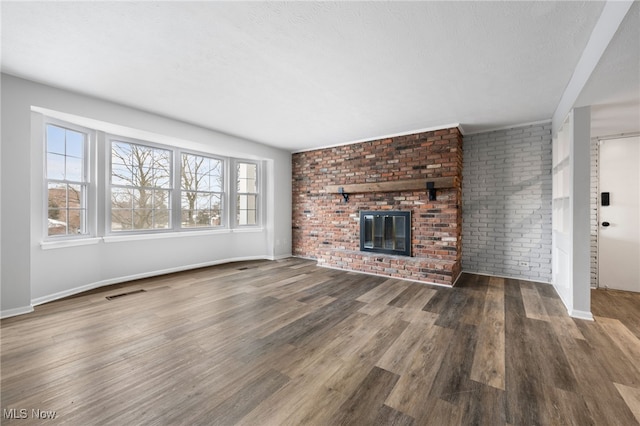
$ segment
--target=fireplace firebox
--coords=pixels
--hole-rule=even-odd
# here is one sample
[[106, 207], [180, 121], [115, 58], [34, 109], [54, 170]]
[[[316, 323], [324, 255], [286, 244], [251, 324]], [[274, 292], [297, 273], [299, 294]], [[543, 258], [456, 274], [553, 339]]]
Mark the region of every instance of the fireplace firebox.
[[376, 252], [397, 255], [411, 256], [411, 211], [360, 211], [360, 251]]

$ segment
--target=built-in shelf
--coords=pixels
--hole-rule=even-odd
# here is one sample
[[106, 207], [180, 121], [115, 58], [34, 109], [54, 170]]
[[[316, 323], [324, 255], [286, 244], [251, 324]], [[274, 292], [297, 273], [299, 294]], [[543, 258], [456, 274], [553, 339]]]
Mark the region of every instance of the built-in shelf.
[[325, 187], [326, 193], [345, 193], [350, 194], [355, 193], [378, 192], [411, 191], [416, 190], [425, 190], [427, 187], [427, 183], [433, 183], [432, 189], [438, 189], [459, 187], [460, 183], [458, 177], [454, 176], [452, 177], [426, 178], [378, 182], [354, 184], [336, 185], [329, 185]]

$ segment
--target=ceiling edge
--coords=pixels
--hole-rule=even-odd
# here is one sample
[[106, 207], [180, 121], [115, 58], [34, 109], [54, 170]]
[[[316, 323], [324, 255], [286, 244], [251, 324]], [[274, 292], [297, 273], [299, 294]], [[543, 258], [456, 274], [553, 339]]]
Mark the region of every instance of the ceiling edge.
[[493, 128], [465, 133], [464, 132], [464, 136], [477, 135], [475, 134], [487, 133], [497, 131], [505, 130], [523, 127], [528, 126], [538, 125], [548, 123], [549, 123], [553, 120], [550, 118], [547, 119], [541, 120], [516, 124], [509, 125]]
[[395, 137], [427, 132], [457, 127], [463, 135], [464, 133], [460, 123], [452, 123], [450, 124], [418, 129], [373, 137], [347, 142], [328, 145], [292, 151], [293, 154], [318, 150], [350, 145], [359, 143], [368, 142]]

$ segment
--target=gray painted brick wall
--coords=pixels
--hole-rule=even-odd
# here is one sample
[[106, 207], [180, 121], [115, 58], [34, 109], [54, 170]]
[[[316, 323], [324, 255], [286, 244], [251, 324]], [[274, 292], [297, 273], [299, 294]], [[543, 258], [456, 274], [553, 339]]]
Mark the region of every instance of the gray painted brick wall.
[[598, 205], [599, 201], [599, 177], [598, 173], [599, 151], [599, 141], [595, 138], [591, 140], [591, 195], [590, 218], [590, 227], [591, 231], [590, 240], [591, 244], [590, 248], [591, 270], [591, 287], [598, 287], [598, 236], [599, 220], [598, 215], [599, 209]]
[[463, 145], [463, 226], [462, 230], [463, 246], [462, 266], [464, 271], [490, 274], [551, 283], [552, 209], [552, 149], [551, 122], [464, 136]]

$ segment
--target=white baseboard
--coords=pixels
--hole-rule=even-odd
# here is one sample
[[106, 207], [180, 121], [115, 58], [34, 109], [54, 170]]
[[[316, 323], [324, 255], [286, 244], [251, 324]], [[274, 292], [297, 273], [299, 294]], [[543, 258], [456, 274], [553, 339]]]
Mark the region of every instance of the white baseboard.
[[464, 270], [461, 272], [465, 273], [478, 275], [494, 277], [507, 279], [511, 279], [530, 282], [536, 283], [540, 283], [552, 285], [552, 283], [547, 281], [535, 280], [528, 278], [517, 277], [513, 276], [499, 275], [490, 273], [482, 272], [477, 272]]
[[565, 301], [560, 292], [559, 293], [557, 289], [554, 285], [554, 290], [555, 290], [566, 309], [569, 316], [573, 318], [585, 320], [594, 321], [592, 313], [588, 311], [577, 310], [569, 307], [568, 303]]
[[572, 309], [573, 310], [568, 310], [569, 315], [573, 318], [582, 319], [582, 320], [595, 321], [591, 312], [587, 311], [576, 310]]
[[235, 262], [257, 260], [278, 260], [282, 258], [290, 257], [288, 254], [281, 256], [251, 256], [230, 258], [195, 264], [153, 271], [114, 278], [100, 281], [77, 287], [52, 294], [36, 298], [32, 300], [32, 306], [35, 306], [87, 291], [109, 285], [116, 284], [139, 279], [162, 275], [194, 269]]
[[0, 311], [0, 318], [3, 318], [2, 319], [15, 316], [25, 314], [32, 312], [34, 311], [33, 305], [28, 305], [30, 306], [27, 306], [16, 308], [9, 309]]
[[288, 254], [273, 256], [268, 257], [269, 260], [273, 260], [273, 261], [286, 259], [294, 256], [290, 253]]

